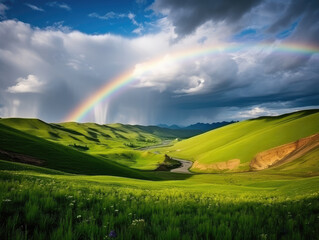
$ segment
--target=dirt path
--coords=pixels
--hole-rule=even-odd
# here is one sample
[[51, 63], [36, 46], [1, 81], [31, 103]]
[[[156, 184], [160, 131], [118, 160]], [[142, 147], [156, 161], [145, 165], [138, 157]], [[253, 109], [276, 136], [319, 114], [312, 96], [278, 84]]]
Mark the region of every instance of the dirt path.
[[174, 158], [171, 159], [181, 162], [182, 165], [179, 167], [171, 170], [171, 172], [177, 173], [192, 174], [189, 170], [190, 167], [191, 169], [191, 167], [193, 163], [193, 162], [186, 160]]

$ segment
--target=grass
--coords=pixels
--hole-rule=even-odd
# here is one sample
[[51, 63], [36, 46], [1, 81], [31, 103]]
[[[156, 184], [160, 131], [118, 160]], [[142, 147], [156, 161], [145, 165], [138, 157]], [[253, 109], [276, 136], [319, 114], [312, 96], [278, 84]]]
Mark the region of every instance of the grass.
[[111, 231], [115, 231], [118, 239], [314, 239], [318, 236], [319, 212], [319, 177], [296, 177], [254, 173], [202, 175], [195, 175], [185, 180], [156, 182], [108, 176], [90, 176], [72, 175], [43, 172], [43, 169], [14, 170], [7, 165], [13, 164], [1, 160], [0, 169], [0, 239], [108, 239]]
[[109, 161], [114, 161], [121, 164], [129, 167], [134, 169], [145, 170], [151, 170], [156, 169], [158, 165], [164, 161], [164, 156], [150, 151], [140, 151], [124, 149], [111, 149], [106, 153], [104, 152], [96, 153], [100, 156]]
[[[171, 156], [186, 159], [204, 164], [209, 164], [219, 162], [224, 162], [233, 159], [240, 159], [240, 167], [235, 171], [247, 171], [249, 168], [249, 163], [257, 153], [287, 143], [295, 141], [299, 139], [319, 132], [319, 110], [308, 110], [280, 116], [276, 117], [264, 117], [232, 124], [191, 138], [178, 142], [172, 147], [161, 149], [161, 153], [167, 153]], [[205, 172], [205, 170], [193, 169], [192, 170], [196, 172]]]

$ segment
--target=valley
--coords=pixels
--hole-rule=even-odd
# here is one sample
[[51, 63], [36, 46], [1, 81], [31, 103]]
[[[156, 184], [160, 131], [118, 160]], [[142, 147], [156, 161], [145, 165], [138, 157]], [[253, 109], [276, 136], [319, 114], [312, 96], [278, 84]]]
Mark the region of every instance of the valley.
[[[319, 110], [309, 110], [273, 117], [263, 117], [230, 124], [198, 135], [190, 131], [154, 127], [117, 124], [100, 125], [91, 123], [48, 123], [35, 119], [0, 119], [0, 225], [0, 239], [170, 239], [314, 239], [318, 236], [319, 216], [319, 146], [318, 142], [319, 124]], [[116, 233], [116, 237], [110, 237], [111, 232]]]

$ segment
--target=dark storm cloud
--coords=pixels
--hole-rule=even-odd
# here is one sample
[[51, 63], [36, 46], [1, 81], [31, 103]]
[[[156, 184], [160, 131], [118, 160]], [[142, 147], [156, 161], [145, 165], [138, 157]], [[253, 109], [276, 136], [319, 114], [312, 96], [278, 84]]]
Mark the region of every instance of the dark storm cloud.
[[273, 54], [268, 55], [263, 61], [265, 67], [265, 71], [269, 73], [274, 73], [278, 71], [284, 71], [295, 70], [302, 66], [306, 64], [307, 62], [311, 57], [311, 55], [296, 56], [292, 54], [292, 57], [286, 56], [281, 56], [276, 53], [271, 53]]
[[[285, 12], [270, 26], [269, 31], [274, 32], [276, 32], [282, 29], [286, 28], [299, 18], [308, 23], [308, 24], [318, 22], [318, 17], [319, 1], [315, 0], [310, 0], [306, 1], [302, 0], [291, 0]], [[313, 26], [309, 25], [307, 26], [310, 28]]]
[[206, 0], [197, 0], [199, 1], [188, 0], [184, 1], [180, 0], [156, 0], [151, 8], [156, 12], [160, 12], [168, 16], [168, 18], [172, 23], [175, 27], [175, 32], [181, 37], [185, 35], [189, 34], [195, 31], [197, 27], [198, 27], [206, 22], [211, 20], [216, 21], [225, 21], [228, 23], [233, 23], [242, 17], [246, 13], [250, 11], [253, 7], [259, 5], [262, 0], [241, 0], [243, 1], [233, 0], [216, 1]]
[[[292, 0], [283, 15], [276, 21], [270, 26], [269, 31], [275, 33], [288, 29], [290, 25], [297, 24], [292, 34], [287, 39], [287, 41], [299, 43], [306, 45], [316, 46], [319, 42], [319, 1], [315, 0], [304, 1], [300, 0]], [[292, 68], [296, 68], [305, 64], [309, 60], [311, 56], [303, 56], [283, 61], [272, 62], [270, 68], [276, 70], [281, 66], [288, 69]]]

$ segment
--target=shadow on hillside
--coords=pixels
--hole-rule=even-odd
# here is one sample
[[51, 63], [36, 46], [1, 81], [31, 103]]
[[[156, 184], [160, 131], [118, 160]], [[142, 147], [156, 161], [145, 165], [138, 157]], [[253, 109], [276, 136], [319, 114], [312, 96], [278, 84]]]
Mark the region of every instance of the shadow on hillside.
[[189, 174], [175, 173], [167, 171], [140, 171], [142, 172], [144, 176], [148, 178], [148, 180], [157, 181], [161, 181], [178, 180], [185, 180], [193, 176], [194, 175]]

